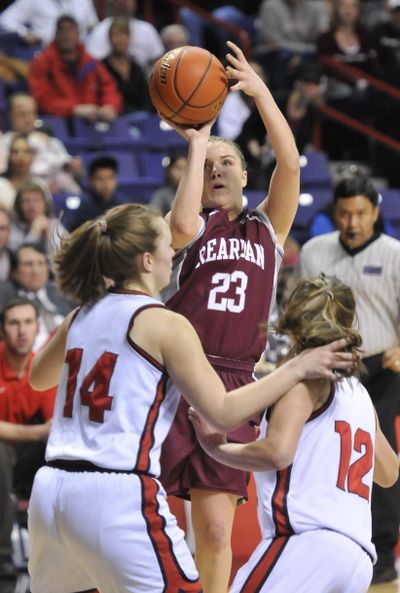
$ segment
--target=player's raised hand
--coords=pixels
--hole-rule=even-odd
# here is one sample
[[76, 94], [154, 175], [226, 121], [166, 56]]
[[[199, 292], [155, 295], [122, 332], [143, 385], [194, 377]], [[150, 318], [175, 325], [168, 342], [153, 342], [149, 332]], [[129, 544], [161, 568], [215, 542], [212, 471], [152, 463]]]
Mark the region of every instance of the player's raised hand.
[[194, 127], [185, 126], [179, 125], [171, 120], [167, 119], [158, 112], [158, 114], [163, 121], [171, 127], [186, 140], [190, 142], [191, 139], [196, 138], [204, 138], [208, 140], [212, 127], [217, 119], [215, 118], [204, 124]]
[[238, 81], [234, 85], [229, 88], [234, 91], [238, 91], [240, 90], [250, 96], [254, 96], [265, 91], [266, 86], [264, 82], [247, 61], [241, 49], [234, 43], [227, 40], [227, 44], [233, 53], [225, 54], [229, 64], [226, 68], [227, 75], [229, 80]]
[[303, 379], [311, 379], [324, 378], [333, 381], [341, 380], [340, 371], [353, 369], [358, 364], [357, 356], [352, 352], [345, 351], [349, 345], [348, 339], [340, 339], [329, 344], [312, 349], [308, 349], [297, 356], [297, 362], [300, 366]]

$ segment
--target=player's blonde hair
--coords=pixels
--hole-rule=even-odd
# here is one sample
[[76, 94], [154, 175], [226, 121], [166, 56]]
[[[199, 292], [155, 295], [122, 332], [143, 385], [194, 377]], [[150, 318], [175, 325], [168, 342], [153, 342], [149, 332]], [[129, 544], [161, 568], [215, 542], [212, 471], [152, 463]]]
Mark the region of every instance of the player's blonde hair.
[[[356, 303], [351, 288], [333, 276], [326, 276], [322, 274], [309, 280], [302, 279], [297, 285], [291, 295], [281, 318], [276, 328], [278, 333], [291, 335], [294, 343], [290, 355], [293, 356], [308, 348], [320, 346], [342, 338], [347, 338], [349, 342], [348, 350], [358, 354], [362, 339], [355, 325], [356, 317]], [[360, 362], [356, 368], [342, 374], [350, 376], [363, 369]]]
[[159, 234], [153, 221], [162, 216], [156, 208], [137, 204], [126, 204], [109, 209], [101, 218], [86, 222], [69, 235], [62, 238], [60, 248], [55, 257], [57, 281], [60, 289], [66, 296], [80, 304], [91, 304], [106, 293], [106, 278], [112, 280], [117, 287], [122, 285], [128, 280], [135, 280], [139, 274], [137, 255], [147, 252], [152, 253], [156, 250]]
[[221, 137], [222, 136], [211, 135], [208, 140], [208, 144], [218, 143], [219, 142], [224, 143], [231, 147], [237, 155], [240, 161], [243, 170], [247, 170], [247, 164], [244, 155], [242, 151], [237, 143], [229, 139]]

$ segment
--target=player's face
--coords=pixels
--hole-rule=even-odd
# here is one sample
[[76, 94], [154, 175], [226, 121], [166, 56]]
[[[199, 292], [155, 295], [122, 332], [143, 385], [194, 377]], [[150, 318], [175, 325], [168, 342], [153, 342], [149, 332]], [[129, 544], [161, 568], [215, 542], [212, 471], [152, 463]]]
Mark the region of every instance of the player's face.
[[367, 197], [359, 195], [354, 197], [346, 198], [341, 198], [337, 201], [335, 209], [335, 218], [336, 224], [340, 232], [340, 237], [344, 244], [353, 249], [361, 246], [372, 237], [374, 230], [374, 225], [378, 217], [379, 211], [378, 207], [374, 207], [370, 200]]
[[38, 331], [38, 324], [35, 310], [32, 305], [27, 304], [25, 305], [20, 305], [10, 308], [5, 314], [4, 324], [2, 329], [4, 341], [7, 349], [14, 355], [24, 356], [28, 354], [31, 350]]
[[172, 246], [172, 239], [170, 229], [164, 220], [160, 216], [154, 223], [159, 233], [156, 250], [152, 253], [153, 267], [153, 275], [155, 282], [156, 291], [158, 291], [165, 287], [169, 283], [172, 269], [172, 260], [174, 253]]
[[242, 191], [246, 184], [247, 180], [247, 173], [242, 167], [241, 161], [239, 156], [233, 147], [227, 143], [222, 142], [213, 142], [208, 145], [204, 171], [204, 187], [202, 199], [202, 205], [206, 208], [221, 208], [238, 214], [242, 208]]

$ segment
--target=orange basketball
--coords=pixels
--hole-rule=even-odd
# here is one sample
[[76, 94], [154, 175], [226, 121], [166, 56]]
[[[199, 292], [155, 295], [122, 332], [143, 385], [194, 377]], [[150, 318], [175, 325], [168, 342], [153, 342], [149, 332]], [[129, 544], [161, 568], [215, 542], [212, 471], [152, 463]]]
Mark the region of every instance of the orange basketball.
[[165, 53], [156, 63], [152, 71], [149, 82], [149, 87], [152, 103], [161, 116], [183, 126], [195, 126], [206, 123], [216, 116], [222, 107], [228, 91], [228, 82], [225, 70], [221, 63], [215, 56], [205, 49], [194, 46], [184, 46]]

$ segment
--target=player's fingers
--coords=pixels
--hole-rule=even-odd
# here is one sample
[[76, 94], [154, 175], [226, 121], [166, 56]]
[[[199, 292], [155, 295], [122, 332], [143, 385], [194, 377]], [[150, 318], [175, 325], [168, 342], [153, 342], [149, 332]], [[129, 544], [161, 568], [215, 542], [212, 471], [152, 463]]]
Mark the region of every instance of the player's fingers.
[[242, 64], [242, 63], [239, 59], [232, 55], [232, 54], [229, 53], [225, 55], [229, 63], [233, 65], [236, 68], [240, 69]]
[[349, 343], [349, 341], [347, 338], [343, 338], [332, 342], [325, 347], [331, 351], [335, 351], [342, 350], [347, 347], [348, 347]]
[[245, 59], [244, 55], [242, 51], [239, 46], [237, 46], [234, 42], [230, 41], [227, 41], [227, 43], [228, 47], [234, 51], [239, 58], [241, 58]]

